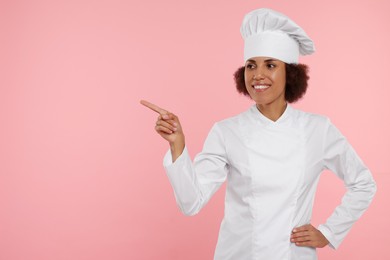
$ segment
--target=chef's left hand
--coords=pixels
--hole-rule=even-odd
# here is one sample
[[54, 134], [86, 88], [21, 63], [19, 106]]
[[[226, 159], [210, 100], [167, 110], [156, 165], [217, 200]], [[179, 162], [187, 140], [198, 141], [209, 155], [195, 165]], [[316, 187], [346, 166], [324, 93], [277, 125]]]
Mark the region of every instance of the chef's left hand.
[[316, 248], [322, 248], [329, 244], [329, 242], [325, 237], [320, 231], [310, 224], [309, 224], [294, 228], [293, 230], [290, 238], [292, 243], [294, 243], [298, 246], [304, 246]]

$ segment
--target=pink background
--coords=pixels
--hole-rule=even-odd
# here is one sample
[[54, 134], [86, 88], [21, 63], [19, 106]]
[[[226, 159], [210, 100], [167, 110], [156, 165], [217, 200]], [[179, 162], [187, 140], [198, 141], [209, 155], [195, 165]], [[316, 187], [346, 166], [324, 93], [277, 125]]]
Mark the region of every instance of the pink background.
[[[169, 146], [154, 133], [155, 114], [138, 104], [140, 99], [146, 99], [180, 115], [191, 155], [198, 153], [209, 130], [214, 122], [244, 111], [252, 104], [250, 100], [236, 94], [232, 78], [233, 71], [243, 64], [243, 44], [239, 30], [243, 15], [254, 8], [271, 7], [287, 14], [303, 27], [316, 43], [317, 53], [301, 60], [311, 67], [310, 87], [305, 98], [294, 106], [307, 111], [328, 115], [350, 141], [372, 171], [378, 185], [378, 192], [371, 207], [354, 227], [338, 251], [327, 248], [319, 250], [319, 259], [386, 259], [388, 255], [390, 177], [389, 166], [390, 129], [389, 46], [390, 5], [388, 0], [330, 1], [243, 1], [199, 0], [195, 1], [159, 0], [33, 1], [2, 0], [0, 6], [0, 260], [38, 260], [167, 259], [212, 259], [223, 210], [223, 187], [198, 216], [189, 218], [182, 215], [176, 206], [173, 194], [162, 166], [162, 157]], [[344, 191], [343, 184], [332, 174], [326, 173], [321, 177], [312, 223], [316, 225], [323, 222], [339, 202]]]

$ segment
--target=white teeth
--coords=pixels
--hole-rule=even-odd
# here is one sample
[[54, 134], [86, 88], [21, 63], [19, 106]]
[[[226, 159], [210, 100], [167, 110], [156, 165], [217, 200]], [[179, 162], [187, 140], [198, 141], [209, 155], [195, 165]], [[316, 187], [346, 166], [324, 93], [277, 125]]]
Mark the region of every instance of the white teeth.
[[257, 89], [265, 89], [271, 86], [265, 85], [255, 85], [254, 88]]

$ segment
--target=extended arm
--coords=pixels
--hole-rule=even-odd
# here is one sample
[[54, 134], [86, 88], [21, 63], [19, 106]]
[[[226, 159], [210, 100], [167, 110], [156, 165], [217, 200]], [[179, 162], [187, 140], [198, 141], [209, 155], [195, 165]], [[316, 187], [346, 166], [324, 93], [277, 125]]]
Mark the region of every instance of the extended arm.
[[185, 146], [184, 135], [179, 120], [177, 116], [146, 101], [141, 101], [141, 103], [159, 114], [157, 120], [155, 129], [170, 145], [170, 150], [166, 155], [164, 159], [164, 166], [173, 189], [178, 206], [185, 215], [192, 215], [197, 214], [200, 210], [209, 200], [225, 180], [227, 175], [227, 158], [225, 151], [223, 136], [218, 126], [214, 126], [207, 138], [201, 153], [196, 156], [193, 163]]

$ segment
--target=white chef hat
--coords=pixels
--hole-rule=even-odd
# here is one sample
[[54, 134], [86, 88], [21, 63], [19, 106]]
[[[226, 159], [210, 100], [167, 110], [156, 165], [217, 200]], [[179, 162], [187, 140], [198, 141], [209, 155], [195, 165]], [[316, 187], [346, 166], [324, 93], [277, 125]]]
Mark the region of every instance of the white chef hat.
[[313, 42], [304, 31], [304, 30], [288, 17], [271, 9], [263, 8], [249, 12], [244, 18], [240, 31], [245, 43], [244, 50], [244, 57], [245, 61], [253, 57], [263, 56], [264, 57], [272, 57], [287, 63], [298, 63], [299, 54], [304, 55], [312, 54], [315, 50]]

